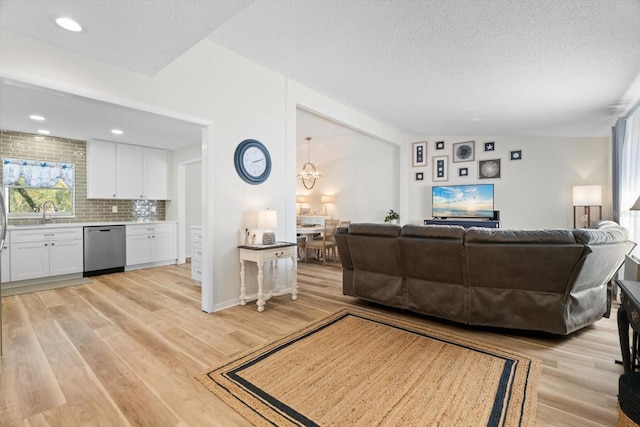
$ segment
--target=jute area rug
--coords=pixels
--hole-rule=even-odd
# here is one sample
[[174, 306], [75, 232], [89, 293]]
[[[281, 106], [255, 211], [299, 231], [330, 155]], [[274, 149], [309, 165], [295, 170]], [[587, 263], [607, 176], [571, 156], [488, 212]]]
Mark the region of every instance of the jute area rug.
[[201, 373], [197, 379], [254, 425], [300, 426], [351, 425], [428, 426], [525, 426], [534, 425], [540, 362], [507, 350], [478, 344], [459, 337], [444, 335], [414, 322], [408, 323], [388, 315], [351, 309], [344, 309], [289, 336], [235, 358], [221, 366]]

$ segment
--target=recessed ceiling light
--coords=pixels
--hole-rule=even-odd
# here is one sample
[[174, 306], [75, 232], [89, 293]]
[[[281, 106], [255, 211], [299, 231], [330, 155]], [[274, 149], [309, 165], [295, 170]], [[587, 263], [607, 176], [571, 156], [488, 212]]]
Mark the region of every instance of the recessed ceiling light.
[[56, 24], [65, 29], [69, 31], [76, 32], [81, 32], [82, 28], [80, 24], [74, 20], [68, 17], [59, 17], [55, 19]]
[[44, 121], [45, 119], [46, 118], [40, 115], [29, 115], [30, 119], [37, 121]]
[[49, 130], [41, 129], [37, 131], [37, 132], [41, 134], [48, 135], [50, 134], [50, 131]]
[[110, 131], [114, 134], [118, 135], [122, 135], [123, 133], [123, 131], [119, 129], [113, 129]]

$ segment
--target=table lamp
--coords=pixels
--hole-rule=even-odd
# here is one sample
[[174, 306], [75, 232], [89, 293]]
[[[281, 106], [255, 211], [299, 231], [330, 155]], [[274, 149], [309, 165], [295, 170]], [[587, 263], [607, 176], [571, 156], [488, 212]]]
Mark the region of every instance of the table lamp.
[[335, 201], [335, 196], [331, 195], [322, 195], [321, 198], [321, 203], [324, 203], [325, 207], [325, 210], [324, 215], [327, 216], [328, 214], [327, 208], [327, 204], [336, 202]]
[[296, 204], [297, 202], [300, 206], [299, 207], [298, 213], [300, 213], [301, 206], [302, 204], [307, 202], [307, 197], [303, 195], [297, 195], [296, 198]]
[[589, 227], [591, 222], [591, 207], [599, 207], [599, 219], [601, 219], [602, 211], [602, 203], [601, 199], [602, 193], [601, 185], [588, 185], [584, 186], [573, 186], [574, 226], [576, 229], [576, 207], [584, 207], [584, 212], [587, 216], [587, 222], [586, 226]]
[[271, 245], [276, 243], [276, 239], [275, 234], [271, 229], [277, 227], [277, 211], [266, 209], [268, 210], [259, 211], [258, 216], [258, 228], [264, 229], [262, 240], [262, 245]]
[[628, 209], [630, 210], [640, 210], [640, 195], [637, 200], [635, 202], [633, 206]]

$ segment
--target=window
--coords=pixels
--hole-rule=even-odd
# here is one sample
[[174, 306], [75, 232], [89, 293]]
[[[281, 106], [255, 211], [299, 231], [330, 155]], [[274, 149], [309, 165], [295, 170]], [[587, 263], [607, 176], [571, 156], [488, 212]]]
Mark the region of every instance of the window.
[[56, 217], [67, 217], [75, 215], [75, 165], [71, 163], [61, 163], [32, 160], [3, 158], [3, 185], [7, 196], [8, 212], [8, 218], [17, 218], [42, 217], [42, 205], [47, 201], [53, 202], [46, 205], [47, 214]]

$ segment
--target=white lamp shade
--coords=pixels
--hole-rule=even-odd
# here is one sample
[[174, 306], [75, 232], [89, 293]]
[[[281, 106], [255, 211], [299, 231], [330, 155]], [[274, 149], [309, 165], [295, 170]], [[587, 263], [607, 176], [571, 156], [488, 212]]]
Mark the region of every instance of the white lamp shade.
[[640, 195], [637, 200], [636, 200], [634, 204], [629, 210], [640, 210]]
[[307, 199], [307, 197], [305, 196], [296, 196], [296, 203], [306, 203]]
[[585, 186], [573, 186], [573, 206], [602, 206], [602, 189], [600, 185], [589, 185]]
[[321, 198], [321, 203], [334, 203], [335, 201], [335, 196], [331, 195], [322, 195]]
[[259, 211], [258, 216], [258, 228], [267, 229], [277, 228], [277, 212], [273, 210], [267, 210]]

